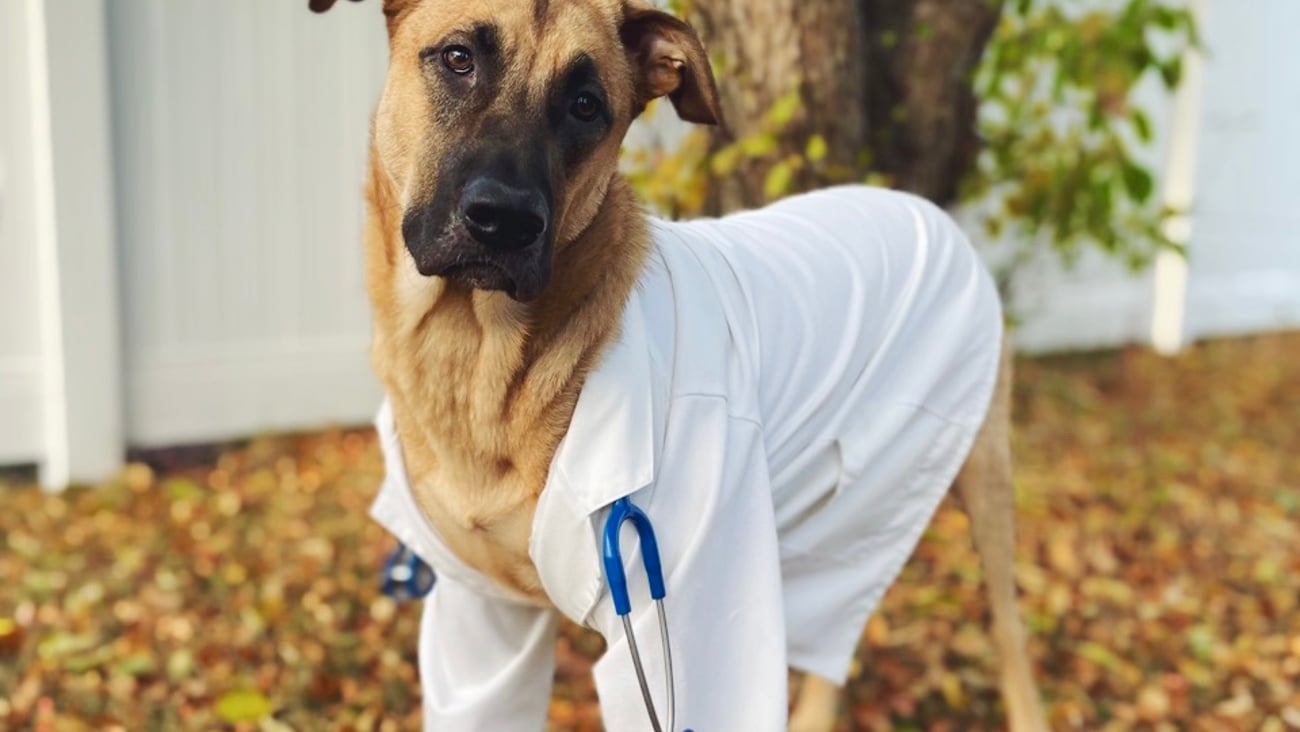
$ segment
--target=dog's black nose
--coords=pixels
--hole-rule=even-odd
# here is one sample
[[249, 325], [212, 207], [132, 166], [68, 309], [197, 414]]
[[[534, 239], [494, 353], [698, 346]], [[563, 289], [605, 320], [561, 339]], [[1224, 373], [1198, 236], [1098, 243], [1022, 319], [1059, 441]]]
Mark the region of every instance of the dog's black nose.
[[547, 203], [540, 192], [515, 188], [492, 178], [482, 177], [473, 180], [465, 188], [460, 201], [460, 212], [466, 228], [476, 240], [489, 247], [506, 250], [521, 249], [535, 242], [546, 230], [548, 223]]

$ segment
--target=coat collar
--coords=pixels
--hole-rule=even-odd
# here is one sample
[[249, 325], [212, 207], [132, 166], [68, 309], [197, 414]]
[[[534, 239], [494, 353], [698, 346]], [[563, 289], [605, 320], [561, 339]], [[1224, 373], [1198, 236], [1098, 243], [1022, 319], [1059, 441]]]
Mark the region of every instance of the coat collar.
[[588, 515], [652, 483], [655, 472], [655, 418], [652, 361], [639, 295], [635, 290], [625, 306], [619, 335], [607, 348], [599, 363], [587, 376], [577, 401], [569, 427], [554, 455], [546, 490], [561, 493], [576, 515]]
[[556, 451], [546, 485], [535, 509], [529, 552], [545, 590], [559, 610], [575, 622], [586, 624], [604, 590], [597, 543], [597, 515], [616, 500], [653, 484], [655, 475], [656, 417], [662, 418], [662, 405], [656, 412], [652, 359], [639, 293], [635, 289], [625, 306], [620, 333], [585, 380], [567, 432]]

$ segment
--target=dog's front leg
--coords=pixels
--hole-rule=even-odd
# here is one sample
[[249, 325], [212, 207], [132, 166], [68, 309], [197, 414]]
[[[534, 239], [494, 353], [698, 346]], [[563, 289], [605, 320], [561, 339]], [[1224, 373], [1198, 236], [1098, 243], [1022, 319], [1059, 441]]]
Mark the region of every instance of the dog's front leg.
[[788, 732], [831, 732], [836, 725], [840, 698], [843, 690], [832, 681], [811, 673], [806, 673], [800, 686], [795, 705], [790, 717]]
[[478, 730], [534, 732], [545, 727], [554, 673], [554, 652], [559, 613], [480, 594], [443, 574], [426, 600], [419, 637], [419, 667], [424, 695], [424, 729], [430, 732], [452, 730]]

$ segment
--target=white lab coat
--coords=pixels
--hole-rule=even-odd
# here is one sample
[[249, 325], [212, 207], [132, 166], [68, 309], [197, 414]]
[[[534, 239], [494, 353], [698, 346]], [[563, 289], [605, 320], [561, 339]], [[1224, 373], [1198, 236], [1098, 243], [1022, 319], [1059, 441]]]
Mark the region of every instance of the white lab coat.
[[[419, 512], [406, 485], [401, 453], [387, 405], [377, 418], [388, 469], [372, 515], [438, 571], [439, 579], [425, 606], [419, 650], [426, 730], [542, 730], [551, 686], [557, 612], [599, 631], [609, 643], [594, 676], [606, 727], [613, 732], [649, 730], [622, 629], [608, 595], [599, 558], [599, 534], [612, 501], [627, 495], [650, 515], [658, 536], [668, 584], [667, 607], [676, 677], [677, 726], [703, 732], [783, 730], [787, 712], [786, 665], [843, 681], [864, 623], [901, 568], [965, 458], [987, 408], [996, 378], [1002, 323], [996, 289], [965, 237], [943, 211], [916, 197], [879, 189], [844, 187], [793, 198], [755, 212], [690, 223], [653, 222], [650, 262], [626, 306], [620, 336], [588, 378], [536, 509], [529, 552], [556, 610], [525, 605], [452, 556]], [[665, 702], [657, 622], [631, 527], [623, 533], [635, 628], [658, 706]]]

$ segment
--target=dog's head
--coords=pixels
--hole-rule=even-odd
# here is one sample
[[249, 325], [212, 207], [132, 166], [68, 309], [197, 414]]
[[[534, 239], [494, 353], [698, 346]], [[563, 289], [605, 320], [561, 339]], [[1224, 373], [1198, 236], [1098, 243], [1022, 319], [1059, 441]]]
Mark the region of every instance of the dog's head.
[[[621, 141], [631, 122], [653, 98], [668, 96], [683, 120], [714, 125], [719, 118], [715, 84], [702, 44], [690, 26], [672, 16], [630, 0], [384, 0], [391, 46], [387, 79], [374, 122], [374, 156], [400, 199], [404, 243], [421, 275], [447, 278], [476, 289], [500, 290], [523, 302], [537, 298], [548, 282], [554, 253], [576, 239], [592, 220], [616, 171]], [[328, 10], [336, 0], [309, 0], [316, 12]]]

